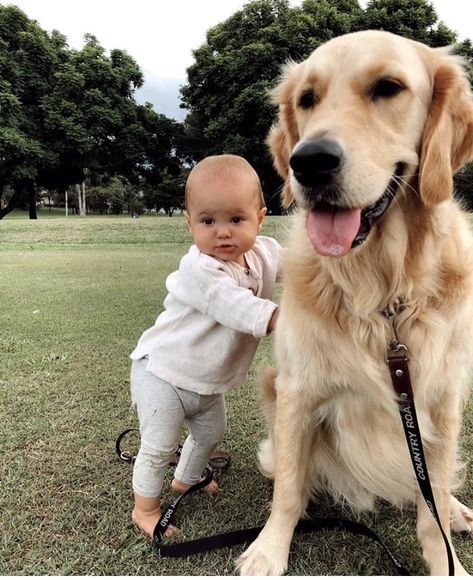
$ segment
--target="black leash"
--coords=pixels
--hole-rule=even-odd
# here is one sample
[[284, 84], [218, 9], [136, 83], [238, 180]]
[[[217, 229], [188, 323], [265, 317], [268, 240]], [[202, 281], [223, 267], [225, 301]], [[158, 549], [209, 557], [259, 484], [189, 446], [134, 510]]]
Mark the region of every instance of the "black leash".
[[[228, 532], [185, 542], [166, 545], [162, 542], [162, 531], [158, 530], [157, 536], [155, 528], [154, 545], [161, 556], [177, 558], [189, 556], [218, 549], [231, 547], [252, 542], [258, 537], [264, 526], [235, 530]], [[367, 537], [379, 545], [385, 552], [392, 563], [396, 571], [394, 575], [403, 576], [410, 576], [409, 572], [397, 559], [376, 533], [363, 524], [340, 518], [312, 518], [300, 520], [295, 529], [295, 533], [299, 534], [323, 531], [339, 531]], [[158, 522], [157, 529], [160, 523]]]
[[[392, 323], [393, 337], [387, 352], [387, 361], [394, 389], [399, 398], [399, 409], [411, 459], [419, 486], [428, 507], [438, 526], [445, 543], [447, 554], [449, 576], [454, 575], [454, 562], [450, 545], [441, 524], [430, 481], [414, 401], [413, 391], [408, 368], [408, 354], [407, 347], [398, 341], [394, 319], [401, 302], [396, 301], [394, 310], [386, 309], [384, 313]], [[173, 521], [178, 506], [185, 497], [201, 489], [210, 483], [213, 477], [212, 467], [209, 463], [206, 468], [204, 478], [173, 501], [164, 511], [153, 532], [153, 542], [160, 555], [166, 557], [184, 557], [217, 549], [230, 547], [254, 541], [265, 526], [237, 530], [185, 542], [166, 545], [163, 541], [166, 530]], [[363, 524], [339, 518], [311, 518], [299, 521], [295, 529], [295, 533], [308, 533], [324, 530], [341, 531], [365, 536], [379, 545], [386, 553], [396, 570], [396, 575], [407, 576], [411, 575], [400, 563], [376, 533]], [[125, 435], [138, 429], [128, 429], [119, 436], [116, 443], [116, 452], [123, 461], [133, 463], [136, 457], [131, 453], [122, 451], [120, 443]]]
[[[213, 480], [213, 470], [210, 463], [206, 466], [203, 479], [183, 493], [167, 506], [155, 527], [153, 534], [153, 545], [161, 556], [176, 558], [191, 556], [196, 554], [223, 548], [227, 548], [251, 542], [255, 540], [264, 526], [241, 529], [185, 542], [166, 544], [164, 541], [166, 529], [173, 523], [179, 505], [184, 498], [202, 489]], [[382, 548], [392, 563], [396, 571], [395, 575], [404, 576], [410, 576], [409, 572], [402, 565], [384, 543], [378, 535], [364, 524], [340, 518], [318, 518], [310, 516], [309, 519], [300, 520], [295, 529], [295, 534], [310, 533], [325, 530], [340, 531], [363, 536], [369, 538]], [[116, 440], [116, 453], [122, 461], [133, 464], [136, 457], [133, 453], [121, 450], [122, 439], [129, 433], [139, 429], [126, 429]]]
[[[153, 539], [155, 546], [159, 550], [161, 555], [165, 556], [169, 556], [172, 554], [166, 554], [162, 552], [163, 549], [176, 547], [174, 546], [165, 546], [161, 543], [165, 533], [170, 524], [174, 521], [174, 515], [180, 503], [185, 497], [194, 493], [203, 488], [211, 482], [213, 478], [213, 470], [209, 463], [205, 469], [205, 475], [201, 481], [193, 485], [172, 502], [163, 512], [153, 531]], [[187, 555], [183, 553], [182, 556]], [[179, 544], [184, 545], [185, 543]]]
[[437, 524], [445, 544], [448, 562], [448, 576], [455, 576], [454, 560], [450, 544], [442, 526], [436, 505], [428, 471], [414, 400], [413, 390], [408, 367], [408, 348], [399, 342], [396, 332], [394, 317], [401, 306], [400, 301], [395, 301], [394, 310], [386, 309], [384, 313], [390, 321], [392, 326], [393, 336], [387, 352], [387, 361], [394, 389], [399, 399], [398, 404], [405, 435], [412, 463], [418, 484], [424, 499]]

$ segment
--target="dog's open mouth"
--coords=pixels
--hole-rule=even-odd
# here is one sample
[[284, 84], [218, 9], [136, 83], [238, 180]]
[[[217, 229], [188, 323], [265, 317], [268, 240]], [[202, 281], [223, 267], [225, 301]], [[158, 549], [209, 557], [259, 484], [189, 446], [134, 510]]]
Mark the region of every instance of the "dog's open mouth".
[[345, 208], [331, 204], [319, 203], [309, 212], [307, 223], [308, 236], [315, 250], [322, 256], [342, 257], [348, 253], [352, 248], [360, 245], [365, 241], [373, 226], [385, 213], [396, 195], [399, 185], [399, 179], [402, 175], [404, 167], [403, 163], [398, 163], [395, 171], [383, 195], [373, 204], [365, 208]]

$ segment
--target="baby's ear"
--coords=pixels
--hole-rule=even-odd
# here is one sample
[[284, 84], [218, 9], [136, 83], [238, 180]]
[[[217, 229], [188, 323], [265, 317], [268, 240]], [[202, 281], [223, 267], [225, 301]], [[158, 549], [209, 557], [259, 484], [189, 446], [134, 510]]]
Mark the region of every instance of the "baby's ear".
[[189, 232], [193, 233], [192, 232], [191, 224], [190, 220], [190, 216], [186, 209], [186, 211], [184, 212], [187, 225]]
[[267, 208], [265, 207], [264, 207], [260, 209], [258, 215], [258, 231], [261, 231], [264, 219], [265, 216], [267, 212]]

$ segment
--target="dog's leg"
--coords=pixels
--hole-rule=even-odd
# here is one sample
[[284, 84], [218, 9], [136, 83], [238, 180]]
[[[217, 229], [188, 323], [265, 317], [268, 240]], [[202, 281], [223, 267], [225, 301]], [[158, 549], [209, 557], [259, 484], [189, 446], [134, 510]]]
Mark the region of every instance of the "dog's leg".
[[[436, 576], [448, 576], [448, 564], [445, 544], [435, 521], [421, 494], [417, 501], [417, 534], [422, 546], [424, 557], [429, 567], [431, 575]], [[450, 495], [448, 490], [435, 492], [435, 500], [444, 531], [448, 538], [454, 559], [455, 575], [468, 575], [459, 561], [451, 542], [449, 521], [450, 517]]]
[[287, 568], [289, 549], [295, 526], [306, 508], [308, 492], [306, 478], [307, 457], [311, 446], [312, 439], [309, 427], [310, 418], [305, 416], [303, 406], [297, 403], [298, 399], [291, 388], [291, 378], [279, 375], [277, 381], [283, 388], [277, 390], [276, 407], [274, 422], [275, 463], [275, 479], [272, 508], [270, 516], [260, 535], [240, 557], [237, 561], [237, 568], [241, 575], [282, 575]]
[[[460, 563], [451, 542], [450, 526], [451, 522], [451, 508], [452, 502], [450, 493], [451, 475], [455, 458], [455, 445], [458, 421], [453, 415], [455, 407], [454, 401], [449, 399], [448, 404], [440, 406], [439, 414], [434, 418], [441, 435], [441, 442], [432, 450], [427, 459], [431, 476], [436, 475], [433, 479], [437, 483], [433, 487], [434, 496], [441, 524], [450, 544], [453, 556], [456, 575], [468, 575]], [[417, 496], [417, 534], [423, 549], [423, 554], [432, 575], [441, 576], [448, 575], [448, 563], [445, 545], [437, 524], [419, 490]]]
[[275, 382], [277, 378], [277, 371], [273, 368], [268, 367], [259, 375], [258, 380], [263, 407], [266, 420], [268, 436], [265, 440], [260, 443], [258, 454], [259, 465], [261, 473], [266, 477], [274, 480], [275, 470], [274, 430], [275, 415], [276, 411], [276, 393]]
[[464, 533], [464, 532], [473, 533], [473, 511], [460, 502], [452, 495], [450, 496], [451, 526], [452, 531]]

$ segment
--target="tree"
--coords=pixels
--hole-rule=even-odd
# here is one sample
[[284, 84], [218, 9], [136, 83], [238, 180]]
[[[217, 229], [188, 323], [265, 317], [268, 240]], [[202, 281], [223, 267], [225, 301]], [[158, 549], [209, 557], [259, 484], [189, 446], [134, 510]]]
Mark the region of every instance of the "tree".
[[187, 178], [189, 174], [189, 169], [182, 168], [178, 175], [167, 174], [158, 187], [157, 207], [164, 210], [170, 218], [176, 210], [184, 210], [184, 195]]
[[[118, 140], [117, 146], [127, 150], [134, 147], [136, 149], [140, 147], [139, 153], [140, 157], [133, 160], [136, 170], [136, 174], [151, 186], [157, 186], [165, 176], [170, 175], [176, 176], [180, 174], [182, 162], [180, 147], [183, 131], [182, 125], [176, 121], [154, 111], [151, 104], [137, 106], [135, 124], [136, 132], [129, 131], [128, 136], [134, 136], [134, 142], [129, 139]], [[125, 150], [120, 156], [125, 160]]]
[[0, 169], [0, 201], [4, 187], [10, 186], [13, 190], [7, 205], [0, 209], [0, 219], [27, 198], [33, 218], [36, 210], [35, 190], [41, 188], [65, 192], [75, 185], [81, 214], [86, 212], [86, 185], [98, 185], [114, 176], [122, 176], [133, 185], [144, 179], [157, 186], [165, 173], [177, 174], [179, 170], [178, 141], [183, 138], [180, 124], [155, 112], [150, 105], [137, 105], [133, 92], [144, 82], [141, 70], [131, 56], [124, 51], [116, 49], [107, 54], [93, 35], [86, 35], [84, 47], [80, 50], [69, 49], [63, 36], [56, 32], [48, 34], [15, 6], [0, 6], [0, 153], [2, 161]]
[[124, 176], [115, 176], [97, 185], [91, 185], [87, 184], [88, 196], [88, 206], [95, 211], [97, 211], [101, 214], [110, 213], [118, 215], [122, 214], [125, 210], [132, 214], [137, 213], [137, 208], [141, 208], [141, 204], [139, 200], [139, 186], [132, 185]]
[[136, 105], [132, 92], [143, 83], [143, 78], [138, 65], [124, 51], [113, 50], [109, 58], [94, 36], [88, 34], [83, 49], [70, 51], [68, 60], [57, 71], [51, 92], [42, 99], [41, 107], [45, 116], [46, 139], [50, 148], [55, 154], [55, 162], [44, 168], [39, 179], [45, 187], [64, 188], [77, 183], [79, 210], [82, 215], [86, 213], [86, 193], [85, 182], [87, 175], [93, 183], [104, 173], [110, 176], [132, 170], [135, 166], [137, 149], [125, 150], [120, 144], [129, 132], [135, 133]]
[[[135, 185], [143, 178], [153, 184], [158, 184], [166, 171], [178, 171], [179, 163], [174, 142], [181, 131], [178, 123], [155, 112], [150, 104], [140, 105], [136, 103], [133, 94], [143, 81], [142, 73], [133, 59], [124, 51], [112, 50], [109, 58], [94, 36], [86, 35], [86, 42], [82, 51], [72, 51], [69, 60], [56, 75], [57, 82], [53, 92], [42, 104], [47, 115], [48, 132], [52, 139], [51, 147], [56, 147], [59, 168], [67, 168], [66, 184], [78, 183], [79, 212], [83, 215], [86, 211], [86, 180], [95, 185], [114, 176], [120, 176]], [[53, 166], [51, 170], [53, 179], [65, 175]]]
[[53, 156], [50, 150], [46, 147], [42, 137], [43, 116], [38, 104], [51, 85], [55, 68], [66, 58], [65, 38], [57, 33], [49, 35], [34, 21], [29, 20], [25, 14], [15, 6], [0, 6], [0, 157], [2, 161], [0, 168], [0, 199], [4, 188], [8, 185], [14, 190], [7, 206], [0, 209], [0, 219], [20, 203], [28, 202], [31, 219], [36, 217], [35, 183], [40, 167], [51, 162]]
[[196, 161], [206, 155], [226, 152], [242, 155], [256, 168], [261, 179], [269, 211], [279, 211], [278, 189], [282, 183], [273, 168], [265, 141], [267, 134], [276, 114], [276, 109], [268, 97], [269, 90], [275, 83], [283, 63], [290, 59], [298, 60], [304, 58], [319, 44], [338, 34], [349, 32], [361, 14], [361, 9], [356, 1], [306, 0], [300, 8], [290, 8], [288, 0], [254, 0], [224, 22], [209, 30], [205, 44], [194, 51], [195, 62], [188, 70], [188, 83], [181, 91], [183, 104], [190, 111], [186, 121], [187, 132], [200, 139], [200, 150], [193, 150]]
[[[431, 4], [425, 0], [371, 0], [364, 11], [356, 0], [303, 0], [301, 7], [290, 7], [287, 0], [253, 0], [229, 18], [208, 31], [205, 43], [193, 52], [195, 61], [187, 70], [188, 82], [181, 90], [183, 107], [189, 110], [185, 123], [188, 152], [196, 161], [209, 154], [230, 153], [243, 155], [255, 168], [260, 176], [269, 210], [275, 212], [280, 211], [278, 189], [281, 183], [274, 170], [265, 142], [270, 127], [276, 116], [276, 109], [271, 103], [268, 92], [276, 83], [282, 64], [289, 60], [302, 61], [320, 44], [338, 35], [370, 28], [383, 28], [435, 46], [453, 43], [456, 36], [442, 23], [437, 23], [437, 16]], [[464, 44], [463, 51], [471, 55], [471, 45]]]

